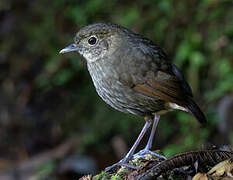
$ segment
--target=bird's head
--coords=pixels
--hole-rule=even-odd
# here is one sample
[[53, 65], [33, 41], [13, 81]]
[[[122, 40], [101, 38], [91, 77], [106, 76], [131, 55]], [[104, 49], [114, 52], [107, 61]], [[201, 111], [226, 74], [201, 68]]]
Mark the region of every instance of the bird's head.
[[129, 30], [126, 29], [114, 24], [98, 23], [96, 24], [89, 25], [79, 30], [74, 39], [74, 43], [61, 50], [60, 53], [64, 53], [76, 51], [86, 59], [87, 63], [90, 63], [102, 58], [103, 58], [107, 55], [113, 53], [120, 45], [123, 40], [122, 35], [127, 34]]

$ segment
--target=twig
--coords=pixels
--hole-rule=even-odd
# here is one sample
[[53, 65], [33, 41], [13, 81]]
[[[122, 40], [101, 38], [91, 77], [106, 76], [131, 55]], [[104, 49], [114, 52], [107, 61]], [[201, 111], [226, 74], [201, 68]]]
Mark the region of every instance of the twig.
[[136, 178], [142, 180], [147, 180], [154, 179], [159, 176], [163, 173], [174, 168], [190, 165], [198, 161], [199, 164], [206, 164], [214, 166], [216, 164], [220, 162], [230, 158], [233, 157], [233, 152], [224, 151], [216, 150], [204, 150], [200, 151], [197, 151], [184, 153], [176, 155], [161, 162], [157, 164], [147, 171], [141, 175]]

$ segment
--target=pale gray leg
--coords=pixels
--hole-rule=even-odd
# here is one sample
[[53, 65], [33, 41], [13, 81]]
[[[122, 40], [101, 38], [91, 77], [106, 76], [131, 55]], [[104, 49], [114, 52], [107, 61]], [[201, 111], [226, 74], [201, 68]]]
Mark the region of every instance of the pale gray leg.
[[149, 139], [145, 148], [146, 149], [148, 150], [152, 148], [153, 139], [155, 134], [156, 129], [160, 118], [160, 115], [155, 115], [153, 124], [150, 135]]
[[154, 118], [154, 120], [152, 128], [149, 139], [147, 143], [147, 144], [144, 149], [140, 151], [136, 154], [135, 153], [134, 158], [143, 158], [143, 155], [148, 154], [150, 154], [157, 157], [162, 159], [166, 159], [165, 157], [159, 154], [155, 153], [149, 150], [152, 148], [152, 144], [153, 140], [157, 125], [159, 121], [160, 117], [161, 116], [156, 114]]
[[150, 121], [146, 121], [146, 122], [137, 139], [129, 151], [124, 158], [117, 163], [112, 165], [112, 166], [105, 168], [105, 171], [108, 171], [117, 166], [124, 166], [132, 168], [136, 169], [135, 168], [137, 167], [127, 164], [130, 159], [132, 158], [135, 151], [138, 145], [146, 132], [150, 126], [151, 124], [151, 119]]

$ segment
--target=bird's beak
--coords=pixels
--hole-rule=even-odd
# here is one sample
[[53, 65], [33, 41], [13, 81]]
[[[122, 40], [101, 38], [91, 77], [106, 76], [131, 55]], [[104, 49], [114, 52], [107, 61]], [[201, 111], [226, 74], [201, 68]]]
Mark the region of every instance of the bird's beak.
[[80, 47], [75, 44], [72, 44], [68, 46], [61, 50], [59, 53], [62, 54], [69, 52], [77, 51], [81, 49]]

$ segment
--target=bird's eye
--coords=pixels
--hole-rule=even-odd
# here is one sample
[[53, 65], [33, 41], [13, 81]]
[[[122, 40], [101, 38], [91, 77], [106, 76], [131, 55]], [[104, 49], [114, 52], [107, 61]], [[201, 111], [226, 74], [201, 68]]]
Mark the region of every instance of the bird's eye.
[[97, 38], [92, 36], [92, 38], [91, 36], [88, 40], [88, 43], [91, 45], [95, 45], [97, 41]]

